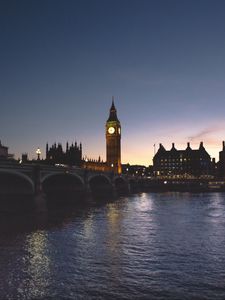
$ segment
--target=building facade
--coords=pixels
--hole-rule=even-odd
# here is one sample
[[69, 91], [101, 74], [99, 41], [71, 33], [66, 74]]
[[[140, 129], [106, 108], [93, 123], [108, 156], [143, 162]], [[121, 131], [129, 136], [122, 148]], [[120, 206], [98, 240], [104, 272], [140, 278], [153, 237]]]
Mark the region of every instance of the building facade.
[[129, 163], [127, 164], [122, 164], [122, 173], [130, 176], [143, 177], [147, 177], [149, 178], [153, 176], [153, 166], [149, 166], [147, 167], [144, 165], [130, 165]]
[[101, 172], [108, 171], [108, 168], [106, 162], [103, 162], [99, 156], [99, 159], [98, 160], [92, 159], [88, 159], [90, 158], [85, 157], [83, 161], [83, 168], [88, 169], [94, 171], [95, 171]]
[[8, 147], [2, 145], [1, 140], [0, 143], [0, 159], [7, 159], [8, 157]]
[[14, 156], [13, 154], [9, 154], [8, 151], [8, 147], [4, 146], [1, 142], [0, 140], [0, 160], [14, 160]]
[[219, 153], [219, 160], [217, 164], [217, 173], [218, 177], [223, 178], [225, 178], [225, 141], [223, 141], [222, 144], [222, 149]]
[[66, 147], [66, 151], [63, 150], [62, 144], [58, 143], [59, 144], [53, 144], [50, 148], [47, 143], [46, 146], [46, 162], [49, 164], [54, 164], [52, 165], [58, 164], [62, 164], [74, 166], [79, 166], [79, 168], [82, 164], [82, 146], [81, 142], [78, 146], [77, 142], [73, 143], [69, 146], [68, 142], [67, 141]]
[[190, 147], [190, 143], [187, 143], [187, 148], [184, 150], [177, 150], [173, 142], [171, 150], [167, 151], [161, 143], [159, 146], [159, 148], [153, 159], [153, 165], [154, 175], [157, 177], [171, 177], [182, 178], [207, 176], [214, 175], [213, 167], [213, 163], [211, 160], [210, 156], [205, 149], [201, 141], [199, 148], [194, 150]]

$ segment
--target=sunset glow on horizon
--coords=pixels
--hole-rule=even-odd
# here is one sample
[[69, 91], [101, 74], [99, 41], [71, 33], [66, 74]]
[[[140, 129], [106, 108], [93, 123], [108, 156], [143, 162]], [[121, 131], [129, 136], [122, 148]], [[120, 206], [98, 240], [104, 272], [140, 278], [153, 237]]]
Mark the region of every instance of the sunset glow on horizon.
[[197, 149], [202, 140], [207, 152], [217, 160], [225, 134], [225, 2], [220, 0], [215, 2], [208, 0], [170, 1], [126, 0], [102, 1], [32, 1], [1, 1], [0, 6], [1, 63], [0, 74], [0, 90], [1, 108], [0, 112], [1, 140], [17, 158], [23, 153], [28, 153], [29, 159], [36, 158], [36, 150], [39, 146], [45, 158], [45, 144], [61, 143], [65, 149], [66, 142], [83, 142], [83, 155], [95, 159], [106, 159], [105, 124], [108, 117], [112, 96], [115, 95], [115, 103], [122, 130], [122, 163], [150, 165], [155, 151], [161, 142], [168, 151], [174, 141], [176, 149], [185, 149], [188, 141], [193, 149]]

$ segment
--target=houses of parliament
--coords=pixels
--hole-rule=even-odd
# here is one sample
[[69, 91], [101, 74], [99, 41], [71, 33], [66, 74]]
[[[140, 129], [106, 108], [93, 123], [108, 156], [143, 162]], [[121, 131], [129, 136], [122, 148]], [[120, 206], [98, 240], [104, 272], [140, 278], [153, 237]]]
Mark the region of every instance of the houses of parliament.
[[46, 162], [53, 165], [58, 164], [74, 165], [79, 167], [83, 167], [87, 169], [90, 169], [98, 171], [111, 171], [119, 174], [122, 172], [121, 159], [121, 125], [119, 120], [117, 116], [117, 111], [114, 103], [114, 99], [112, 99], [112, 104], [109, 112], [109, 116], [106, 122], [105, 128], [106, 146], [106, 162], [102, 161], [100, 157], [95, 160], [86, 158], [82, 159], [82, 143], [78, 144], [76, 141], [73, 145], [66, 144], [66, 151], [63, 151], [63, 148], [61, 144], [53, 144], [50, 148], [48, 144], [46, 146]]

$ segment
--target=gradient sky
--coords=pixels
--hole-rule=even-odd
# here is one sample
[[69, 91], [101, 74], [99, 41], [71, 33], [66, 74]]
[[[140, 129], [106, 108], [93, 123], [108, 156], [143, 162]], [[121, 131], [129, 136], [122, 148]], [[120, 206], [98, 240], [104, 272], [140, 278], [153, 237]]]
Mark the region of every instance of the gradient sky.
[[38, 146], [45, 152], [45, 143], [75, 141], [83, 143], [83, 154], [93, 158], [100, 156], [105, 160], [105, 123], [108, 116], [112, 95], [115, 97], [115, 103], [122, 128], [122, 162], [148, 165], [152, 163], [155, 143], [157, 149], [160, 142], [169, 150], [173, 141], [182, 150], [190, 140], [192, 148], [197, 148], [202, 140], [210, 156], [218, 158], [218, 152], [225, 137], [225, 0], [220, 0], [103, 0], [27, 0], [0, 0], [0, 138], [3, 144], [9, 146], [9, 152], [14, 153], [16, 158], [23, 152], [28, 152], [30, 158], [36, 157], [35, 151]]

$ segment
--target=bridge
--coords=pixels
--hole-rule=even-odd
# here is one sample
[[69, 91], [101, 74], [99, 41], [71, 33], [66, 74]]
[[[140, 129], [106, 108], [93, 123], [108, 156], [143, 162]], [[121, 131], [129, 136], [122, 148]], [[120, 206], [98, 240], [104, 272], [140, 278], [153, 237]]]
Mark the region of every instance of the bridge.
[[45, 196], [49, 200], [59, 198], [67, 199], [72, 197], [73, 201], [85, 195], [110, 195], [115, 192], [120, 193], [124, 193], [136, 190], [140, 182], [137, 178], [131, 177], [124, 175], [119, 175], [112, 172], [104, 172], [94, 171], [83, 168], [59, 166], [51, 166], [37, 163], [23, 164], [8, 162], [0, 162], [0, 199], [10, 198], [14, 196], [18, 197], [21, 196], [24, 200], [24, 197], [30, 198], [31, 196], [35, 201], [37, 207], [42, 207]]
[[112, 172], [103, 172], [95, 171], [83, 168], [59, 166], [51, 166], [37, 163], [21, 164], [16, 162], [4, 161], [0, 161], [0, 212], [12, 204], [16, 211], [23, 207], [27, 207], [27, 209], [34, 208], [38, 211], [42, 211], [46, 210], [48, 205], [57, 203], [58, 201], [65, 205], [68, 201], [76, 204], [76, 201], [83, 199], [87, 196], [105, 196], [109, 197], [115, 194], [124, 194], [129, 192], [144, 191], [154, 191], [158, 192], [169, 191], [192, 192], [225, 191], [225, 180], [193, 178], [189, 179], [166, 179], [143, 178], [125, 175], [119, 175]]

